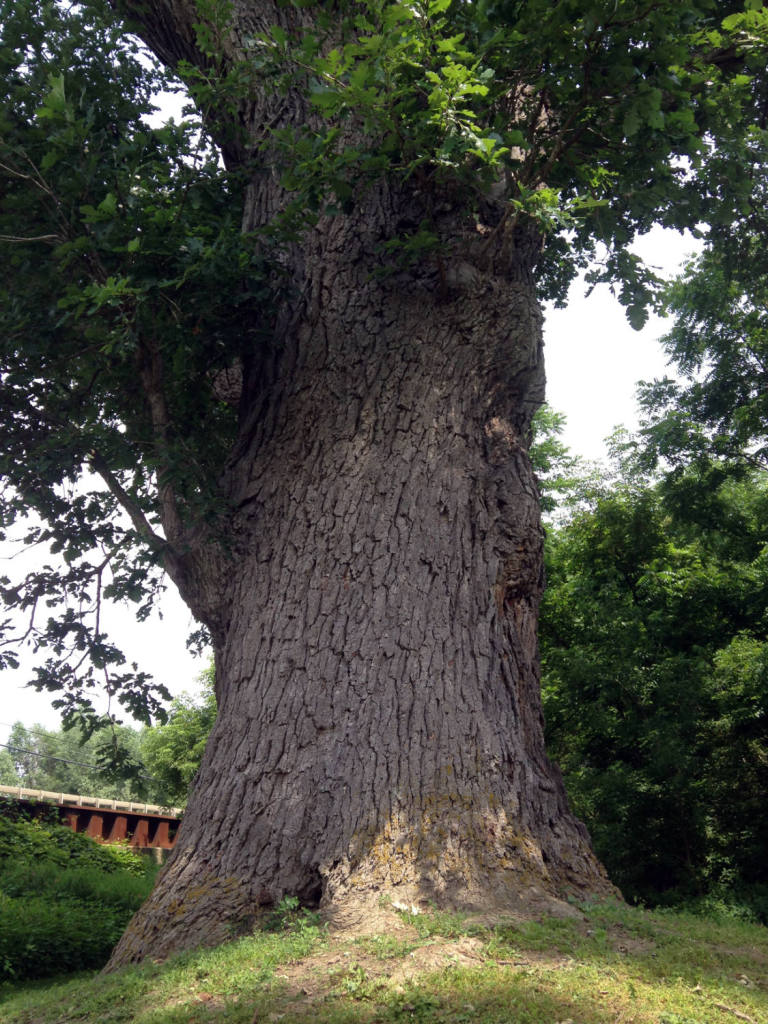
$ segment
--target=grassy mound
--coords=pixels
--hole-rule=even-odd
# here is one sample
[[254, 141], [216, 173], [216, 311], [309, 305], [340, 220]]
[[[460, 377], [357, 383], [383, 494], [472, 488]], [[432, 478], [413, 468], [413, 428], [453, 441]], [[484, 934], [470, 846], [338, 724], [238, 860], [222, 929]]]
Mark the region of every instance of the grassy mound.
[[66, 867], [76, 866], [92, 868], [105, 873], [121, 872], [139, 877], [145, 875], [147, 870], [145, 858], [121, 844], [100, 845], [84, 834], [77, 834], [57, 823], [23, 819], [15, 820], [0, 816], [0, 865], [9, 860], [35, 862], [43, 860]]
[[764, 1024], [768, 1019], [768, 934], [763, 926], [738, 921], [705, 919], [684, 914], [650, 912], [609, 904], [581, 907], [574, 918], [488, 926], [448, 915], [392, 915], [390, 926], [379, 934], [354, 935], [329, 932], [313, 918], [293, 912], [285, 914], [281, 931], [263, 931], [210, 950], [93, 979], [8, 991], [0, 1004], [3, 1024], [207, 1024], [247, 1024], [279, 1020], [287, 1024], [547, 1024], [695, 1024]]

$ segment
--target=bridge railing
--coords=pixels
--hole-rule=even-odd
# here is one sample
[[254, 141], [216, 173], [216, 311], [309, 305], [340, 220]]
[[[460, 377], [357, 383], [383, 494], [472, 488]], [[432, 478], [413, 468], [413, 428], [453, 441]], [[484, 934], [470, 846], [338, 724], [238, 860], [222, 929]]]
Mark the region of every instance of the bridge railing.
[[69, 794], [12, 786], [0, 785], [0, 795], [6, 795], [19, 800], [35, 800], [57, 804], [61, 806], [70, 806], [97, 809], [106, 809], [125, 813], [143, 815], [154, 815], [166, 817], [181, 817], [183, 809], [128, 801], [113, 800], [77, 794]]
[[35, 816], [46, 806], [56, 808], [60, 823], [77, 833], [84, 833], [99, 842], [107, 843], [126, 842], [136, 850], [154, 850], [157, 855], [173, 848], [181, 814], [179, 808], [167, 808], [156, 805], [34, 789], [16, 786], [0, 786], [0, 814], [3, 802], [17, 802]]

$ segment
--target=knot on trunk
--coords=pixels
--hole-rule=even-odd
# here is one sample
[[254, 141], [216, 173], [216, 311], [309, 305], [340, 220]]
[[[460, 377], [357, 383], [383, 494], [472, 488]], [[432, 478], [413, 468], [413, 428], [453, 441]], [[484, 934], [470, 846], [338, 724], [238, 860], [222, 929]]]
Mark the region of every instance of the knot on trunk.
[[513, 550], [503, 560], [500, 565], [494, 587], [500, 612], [506, 603], [522, 598], [540, 594], [544, 584], [540, 542], [537, 534], [536, 543], [518, 543]]
[[228, 405], [236, 407], [239, 403], [242, 392], [244, 375], [242, 363], [238, 358], [228, 367], [210, 374], [211, 388], [215, 397], [220, 401]]

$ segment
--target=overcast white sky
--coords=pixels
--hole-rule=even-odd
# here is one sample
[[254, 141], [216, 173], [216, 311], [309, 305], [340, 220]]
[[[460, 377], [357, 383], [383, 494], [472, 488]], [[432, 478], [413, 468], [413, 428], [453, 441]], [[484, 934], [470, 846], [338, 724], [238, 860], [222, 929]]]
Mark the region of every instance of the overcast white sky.
[[[604, 285], [585, 299], [583, 283], [572, 286], [567, 310], [547, 310], [545, 322], [545, 349], [547, 373], [547, 401], [552, 408], [567, 415], [567, 424], [563, 439], [575, 454], [594, 460], [605, 455], [604, 439], [619, 425], [632, 429], [637, 424], [635, 382], [661, 377], [670, 372], [658, 339], [668, 331], [670, 323], [653, 315], [642, 332], [635, 332], [627, 322], [623, 308]], [[636, 251], [662, 276], [672, 277], [698, 245], [692, 236], [655, 228], [635, 246]]]
[[[585, 299], [583, 286], [575, 285], [567, 310], [547, 310], [545, 329], [549, 405], [567, 416], [566, 444], [578, 455], [597, 460], [604, 454], [604, 440], [619, 424], [631, 428], [637, 424], [635, 382], [665, 374], [665, 359], [658, 341], [669, 325], [654, 317], [642, 332], [632, 331], [618, 302], [603, 287]], [[195, 624], [171, 585], [162, 603], [163, 620], [156, 616], [142, 624], [136, 623], [130, 609], [113, 609], [104, 625], [129, 658], [175, 693], [196, 689], [195, 680], [205, 666], [205, 659], [194, 659], [185, 648], [185, 639]], [[20, 719], [27, 725], [40, 724], [52, 729], [60, 726], [58, 715], [50, 706], [50, 698], [23, 686], [29, 674], [23, 670], [4, 673], [0, 685], [0, 743], [6, 742], [9, 725]], [[672, 232], [655, 231], [637, 248], [646, 260], [667, 274], [673, 274], [696, 243]], [[0, 575], [12, 568], [0, 565]]]

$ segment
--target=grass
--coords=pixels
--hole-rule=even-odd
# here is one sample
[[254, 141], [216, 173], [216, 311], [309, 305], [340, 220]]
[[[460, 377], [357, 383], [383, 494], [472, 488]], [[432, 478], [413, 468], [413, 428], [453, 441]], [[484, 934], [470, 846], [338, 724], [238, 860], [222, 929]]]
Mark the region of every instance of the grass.
[[219, 1024], [283, 1021], [287, 1024], [471, 1024], [748, 1024], [768, 1023], [768, 931], [759, 925], [601, 904], [581, 907], [578, 918], [506, 923], [490, 928], [450, 915], [428, 915], [398, 920], [381, 935], [357, 937], [329, 933], [313, 918], [290, 917], [282, 931], [259, 932], [216, 948], [102, 977], [83, 975], [69, 981], [6, 988], [0, 995], [0, 1020], [5, 1024]]

